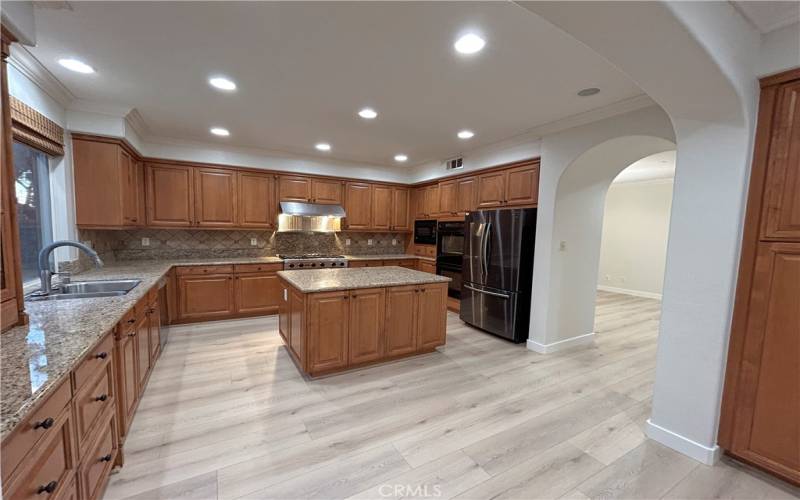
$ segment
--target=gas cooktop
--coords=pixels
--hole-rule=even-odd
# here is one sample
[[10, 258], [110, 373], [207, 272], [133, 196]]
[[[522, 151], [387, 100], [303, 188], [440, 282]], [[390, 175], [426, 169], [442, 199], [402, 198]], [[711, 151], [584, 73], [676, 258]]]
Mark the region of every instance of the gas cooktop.
[[281, 254], [278, 256], [284, 260], [284, 270], [296, 269], [335, 268], [341, 268], [348, 267], [346, 257], [339, 255], [313, 253], [311, 254]]

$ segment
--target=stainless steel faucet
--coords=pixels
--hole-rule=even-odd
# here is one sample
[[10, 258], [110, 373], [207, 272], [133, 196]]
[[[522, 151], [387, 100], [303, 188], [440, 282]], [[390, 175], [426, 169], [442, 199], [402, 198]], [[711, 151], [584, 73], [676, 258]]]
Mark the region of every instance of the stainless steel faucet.
[[49, 268], [49, 256], [55, 248], [66, 246], [71, 246], [77, 248], [87, 254], [93, 261], [97, 269], [104, 265], [99, 255], [94, 250], [80, 242], [67, 240], [63, 240], [54, 242], [42, 248], [38, 256], [38, 266], [41, 284], [39, 293], [44, 294], [49, 294], [52, 290], [51, 278], [53, 273]]

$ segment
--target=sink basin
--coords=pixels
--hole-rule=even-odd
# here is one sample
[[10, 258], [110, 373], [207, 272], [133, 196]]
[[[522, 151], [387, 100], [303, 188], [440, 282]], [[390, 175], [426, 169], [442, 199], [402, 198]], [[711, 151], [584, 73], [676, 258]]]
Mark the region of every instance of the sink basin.
[[58, 288], [54, 288], [50, 294], [41, 294], [41, 292], [34, 292], [25, 298], [31, 301], [56, 300], [120, 296], [125, 295], [139, 284], [142, 280], [99, 280], [97, 281], [86, 281], [61, 284]]

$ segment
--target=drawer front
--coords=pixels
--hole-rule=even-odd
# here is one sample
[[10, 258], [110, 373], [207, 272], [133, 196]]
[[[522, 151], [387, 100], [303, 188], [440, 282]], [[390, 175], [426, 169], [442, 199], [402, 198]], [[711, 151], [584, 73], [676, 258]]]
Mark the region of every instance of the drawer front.
[[102, 426], [99, 430], [91, 447], [82, 460], [78, 475], [81, 487], [82, 498], [89, 500], [99, 498], [102, 493], [113, 466], [117, 448], [115, 440], [116, 433], [113, 412], [107, 412]]
[[14, 431], [2, 444], [2, 477], [4, 483], [17, 468], [27, 453], [42, 439], [58, 433], [59, 431], [55, 423], [64, 408], [69, 406], [72, 394], [69, 380], [67, 378], [54, 392], [27, 420], [21, 422]]
[[217, 266], [194, 266], [178, 267], [176, 270], [177, 275], [188, 275], [221, 274], [229, 274], [233, 272], [233, 265], [219, 265]]
[[404, 261], [400, 260], [384, 260], [383, 262], [383, 266], [401, 266]]
[[400, 262], [399, 266], [406, 268], [416, 270], [417, 268], [417, 259], [408, 259]]
[[74, 398], [77, 437], [79, 450], [84, 450], [88, 445], [87, 440], [90, 432], [102, 414], [114, 408], [116, 391], [113, 386], [113, 364], [108, 363], [95, 379], [88, 383]]
[[114, 341], [113, 337], [109, 334], [89, 353], [73, 372], [74, 382], [74, 388], [76, 392], [80, 390], [86, 382], [92, 378], [110, 362], [112, 357]]
[[263, 272], [274, 271], [278, 271], [283, 270], [283, 263], [265, 263], [263, 264], [238, 264], [234, 266], [234, 271], [237, 273]]
[[28, 457], [20, 465], [17, 472], [10, 482], [4, 482], [4, 497], [16, 500], [20, 499], [41, 500], [48, 498], [60, 498], [66, 494], [74, 475], [75, 463], [73, 444], [72, 428], [69, 409], [65, 409], [59, 416], [51, 429], [53, 433], [39, 443]]

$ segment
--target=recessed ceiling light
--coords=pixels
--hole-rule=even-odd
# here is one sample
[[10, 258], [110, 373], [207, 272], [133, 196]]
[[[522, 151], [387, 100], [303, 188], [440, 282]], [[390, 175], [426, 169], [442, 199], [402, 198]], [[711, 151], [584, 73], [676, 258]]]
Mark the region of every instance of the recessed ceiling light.
[[230, 135], [230, 133], [227, 129], [219, 127], [214, 127], [210, 129], [210, 132], [215, 135], [220, 136], [226, 137]]
[[329, 151], [332, 149], [331, 148], [330, 144], [326, 143], [319, 143], [315, 145], [315, 147], [316, 149], [322, 151]]
[[359, 116], [365, 119], [373, 119], [377, 117], [377, 113], [374, 109], [370, 108], [365, 108], [361, 110], [358, 112]]
[[95, 72], [94, 68], [83, 62], [77, 59], [69, 58], [65, 58], [58, 61], [60, 65], [72, 71], [85, 74], [89, 74]]
[[459, 38], [454, 44], [456, 51], [463, 54], [473, 54], [478, 52], [484, 48], [485, 44], [485, 40], [477, 35], [470, 33]]
[[475, 133], [469, 130], [463, 130], [458, 132], [457, 136], [461, 139], [469, 139], [473, 137]]
[[408, 159], [407, 155], [402, 154], [398, 154], [394, 156], [394, 160], [398, 162], [404, 162], [408, 160]]
[[587, 88], [580, 90], [577, 94], [577, 95], [582, 97], [586, 97], [598, 94], [600, 90], [601, 89], [592, 87], [593, 88]]
[[223, 77], [213, 77], [209, 79], [209, 84], [214, 87], [221, 90], [232, 91], [237, 88], [236, 84], [231, 80], [227, 78]]

